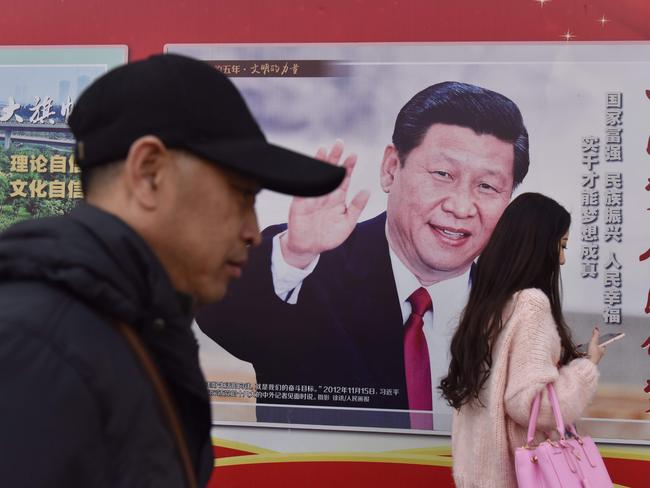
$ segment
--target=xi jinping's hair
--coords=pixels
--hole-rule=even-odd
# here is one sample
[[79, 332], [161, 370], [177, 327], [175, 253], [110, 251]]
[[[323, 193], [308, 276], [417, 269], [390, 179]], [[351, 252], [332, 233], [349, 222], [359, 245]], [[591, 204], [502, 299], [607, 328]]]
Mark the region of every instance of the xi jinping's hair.
[[513, 144], [514, 148], [513, 188], [522, 182], [528, 171], [529, 163], [529, 145], [528, 134], [518, 107], [513, 101], [499, 93], [474, 85], [448, 81], [432, 85], [419, 92], [406, 103], [397, 116], [392, 140], [403, 165], [410, 151], [420, 145], [429, 128], [436, 123], [461, 126], [472, 129], [478, 135], [487, 134], [492, 135], [501, 140]]

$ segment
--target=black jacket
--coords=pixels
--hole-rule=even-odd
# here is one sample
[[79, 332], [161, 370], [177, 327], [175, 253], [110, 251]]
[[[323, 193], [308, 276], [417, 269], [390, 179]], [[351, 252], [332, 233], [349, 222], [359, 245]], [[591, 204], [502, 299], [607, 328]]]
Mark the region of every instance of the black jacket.
[[214, 466], [210, 438], [210, 409], [204, 378], [199, 368], [197, 343], [191, 331], [190, 300], [177, 294], [156, 257], [141, 238], [122, 221], [94, 207], [83, 205], [66, 217], [37, 220], [16, 225], [0, 236], [0, 485], [10, 487], [87, 487], [184, 487], [182, 468], [153, 390], [134, 355], [111, 323], [118, 320], [132, 325], [148, 348], [166, 381], [182, 421], [200, 486], [205, 485]]

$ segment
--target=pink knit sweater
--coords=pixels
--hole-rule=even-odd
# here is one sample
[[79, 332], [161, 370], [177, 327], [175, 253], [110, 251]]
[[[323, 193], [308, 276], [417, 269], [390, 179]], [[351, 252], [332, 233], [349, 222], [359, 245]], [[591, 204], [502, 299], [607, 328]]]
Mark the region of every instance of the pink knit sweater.
[[[457, 487], [505, 488], [517, 486], [513, 462], [514, 449], [525, 444], [530, 408], [534, 397], [549, 382], [554, 382], [566, 425], [577, 420], [591, 399], [597, 387], [598, 373], [596, 366], [587, 359], [576, 359], [558, 369], [561, 352], [560, 340], [546, 295], [539, 289], [527, 289], [514, 294], [504, 312], [504, 326], [493, 348], [492, 369], [480, 397], [485, 408], [475, 404], [465, 405], [454, 415], [452, 431], [453, 474]], [[538, 422], [538, 429], [550, 432], [556, 429], [548, 399], [543, 395]], [[539, 433], [537, 440], [544, 440]]]

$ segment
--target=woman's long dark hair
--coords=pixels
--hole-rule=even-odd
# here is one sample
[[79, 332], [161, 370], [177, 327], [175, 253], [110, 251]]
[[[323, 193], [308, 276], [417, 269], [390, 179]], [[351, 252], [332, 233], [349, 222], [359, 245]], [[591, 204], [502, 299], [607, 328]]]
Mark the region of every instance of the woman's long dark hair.
[[441, 382], [440, 388], [444, 397], [451, 406], [457, 409], [464, 404], [476, 401], [480, 404], [479, 393], [489, 376], [492, 363], [492, 348], [503, 326], [503, 311], [514, 292], [528, 288], [541, 289], [549, 298], [551, 309], [561, 340], [562, 351], [561, 364], [565, 364], [578, 355], [563, 317], [561, 308], [560, 275], [560, 252], [561, 238], [568, 232], [571, 220], [570, 214], [554, 200], [537, 193], [524, 193], [513, 200], [503, 213], [477, 263], [468, 302], [451, 343], [451, 360], [448, 374]]

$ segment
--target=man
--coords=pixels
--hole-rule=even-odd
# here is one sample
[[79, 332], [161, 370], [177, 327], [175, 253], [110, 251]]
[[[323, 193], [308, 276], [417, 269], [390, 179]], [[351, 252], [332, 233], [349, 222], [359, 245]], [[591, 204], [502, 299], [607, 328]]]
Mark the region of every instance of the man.
[[[271, 421], [431, 428], [431, 412], [447, 411], [437, 392], [438, 379], [447, 373], [449, 339], [466, 297], [471, 265], [485, 245], [515, 186], [521, 182], [528, 169], [528, 137], [518, 106], [502, 95], [476, 86], [447, 81], [422, 90], [404, 106], [397, 117], [392, 143], [386, 147], [380, 169], [380, 185], [388, 195], [386, 212], [361, 224], [355, 224], [367, 201], [368, 193], [360, 192], [346, 206], [348, 182], [356, 160], [353, 155], [344, 160], [349, 173], [340, 189], [321, 199], [295, 199], [290, 207], [288, 225], [268, 228], [262, 245], [251, 257], [251, 268], [221, 304], [205, 307], [196, 319], [202, 330], [232, 354], [254, 365], [259, 386], [258, 403], [349, 407], [398, 410], [389, 414], [384, 413], [323, 409], [317, 414], [311, 409], [258, 408], [258, 419]], [[338, 142], [326, 158], [334, 163], [342, 159], [343, 147]], [[276, 394], [278, 384], [281, 390], [308, 392], [307, 397]], [[426, 412], [409, 416], [398, 412], [405, 409]], [[218, 327], [220, 320], [232, 326], [227, 329]], [[437, 425], [443, 431], [450, 425]], [[411, 315], [421, 305], [421, 312]]]
[[[321, 195], [334, 189], [344, 177], [344, 170], [268, 144], [237, 90], [225, 76], [203, 62], [173, 55], [160, 55], [113, 70], [96, 81], [81, 96], [68, 122], [77, 140], [76, 160], [81, 169], [86, 202], [68, 216], [18, 224], [0, 237], [0, 478], [4, 487], [206, 486], [213, 466], [208, 397], [191, 326], [194, 305], [221, 299], [230, 280], [239, 276], [250, 248], [260, 242], [254, 207], [255, 195], [261, 187], [296, 195]], [[164, 386], [153, 386], [156, 376]]]

